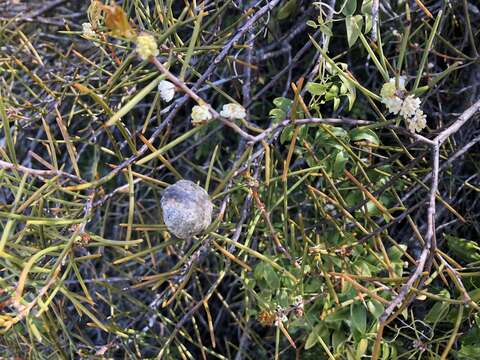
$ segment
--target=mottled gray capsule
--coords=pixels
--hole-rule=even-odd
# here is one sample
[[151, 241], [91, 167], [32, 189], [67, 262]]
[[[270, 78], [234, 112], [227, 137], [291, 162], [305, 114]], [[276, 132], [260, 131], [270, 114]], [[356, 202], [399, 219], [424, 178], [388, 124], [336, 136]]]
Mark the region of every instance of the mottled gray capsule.
[[210, 225], [211, 221], [213, 207], [208, 194], [204, 189], [192, 182], [187, 180], [181, 180], [169, 186], [164, 190], [161, 201], [164, 221], [169, 231], [177, 237], [182, 239], [186, 239], [203, 231]]

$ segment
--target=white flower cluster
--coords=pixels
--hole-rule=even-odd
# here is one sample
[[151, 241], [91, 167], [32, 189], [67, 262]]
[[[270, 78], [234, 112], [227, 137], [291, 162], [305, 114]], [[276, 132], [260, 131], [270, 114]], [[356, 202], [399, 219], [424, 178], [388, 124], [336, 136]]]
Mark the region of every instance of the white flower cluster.
[[246, 111], [244, 107], [238, 104], [234, 103], [224, 104], [221, 113], [219, 114], [223, 117], [231, 119], [244, 119], [246, 116]]
[[421, 109], [417, 109], [415, 112], [414, 116], [410, 117], [412, 118], [407, 119], [408, 127], [411, 132], [421, 132], [426, 126], [426, 116]]
[[[219, 114], [221, 117], [233, 120], [238, 119], [240, 120], [246, 118], [246, 111], [244, 107], [238, 104], [234, 103], [224, 104]], [[191, 113], [192, 123], [197, 124], [203, 123], [207, 122], [213, 118], [212, 112], [210, 110], [208, 105], [204, 104], [205, 105], [197, 105], [193, 107]], [[167, 88], [167, 85], [163, 85], [163, 87]], [[163, 99], [163, 97], [161, 91], [161, 95]], [[167, 90], [164, 91], [167, 93]], [[160, 84], [159, 89], [160, 91]]]
[[88, 22], [82, 24], [82, 35], [86, 38], [96, 38], [97, 34], [96, 33], [93, 29], [92, 24]]
[[383, 85], [380, 93], [382, 100], [381, 100], [386, 106], [389, 112], [396, 115], [399, 114], [405, 119], [408, 129], [412, 132], [421, 132], [426, 126], [426, 116], [420, 108], [420, 99], [413, 95], [409, 95], [404, 98], [404, 95], [406, 91], [405, 86], [405, 79], [400, 76], [398, 88], [396, 86], [396, 80], [393, 78]]
[[209, 109], [210, 108], [206, 105], [194, 105], [192, 109], [191, 116], [193, 125], [194, 124], [199, 124], [207, 122], [213, 118], [212, 114]]
[[165, 102], [169, 102], [174, 98], [175, 94], [175, 85], [172, 83], [166, 80], [161, 80], [158, 86], [158, 89], [160, 96]]
[[85, 22], [87, 23], [82, 23], [82, 36], [87, 39], [92, 41], [95, 46], [99, 47], [102, 45], [98, 42], [99, 38], [99, 37], [97, 33], [93, 28], [92, 24], [89, 22]]

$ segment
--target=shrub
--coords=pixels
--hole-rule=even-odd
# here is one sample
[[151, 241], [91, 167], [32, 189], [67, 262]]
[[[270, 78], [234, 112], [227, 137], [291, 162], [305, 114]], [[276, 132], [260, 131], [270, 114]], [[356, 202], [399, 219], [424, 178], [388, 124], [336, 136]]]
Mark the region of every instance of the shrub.
[[[117, 3], [44, 1], [31, 5], [12, 0], [1, 17], [0, 170], [0, 305], [0, 357], [51, 358], [315, 359], [480, 358], [477, 344], [479, 299], [478, 281], [479, 245], [478, 112], [480, 108], [478, 39], [480, 11], [475, 2], [349, 0], [317, 2], [295, 0], [194, 2], [125, 0]], [[181, 240], [170, 233], [163, 222], [161, 200], [165, 188], [181, 179], [189, 179], [207, 191], [214, 206], [212, 223], [200, 233]], [[187, 200], [202, 209], [201, 195]]]

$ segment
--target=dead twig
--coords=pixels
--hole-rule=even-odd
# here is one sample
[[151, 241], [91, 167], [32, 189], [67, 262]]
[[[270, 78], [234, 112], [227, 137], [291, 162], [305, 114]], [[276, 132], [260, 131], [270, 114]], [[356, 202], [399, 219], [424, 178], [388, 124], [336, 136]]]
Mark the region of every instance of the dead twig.
[[380, 324], [375, 343], [372, 358], [374, 360], [378, 359], [380, 352], [380, 346], [383, 335], [383, 330], [386, 325], [394, 319], [389, 317], [398, 305], [399, 306], [403, 302], [422, 274], [429, 259], [434, 257], [436, 246], [436, 228], [435, 224], [436, 204], [436, 194], [438, 189], [439, 165], [440, 156], [439, 152], [440, 148], [444, 141], [454, 134], [480, 109], [480, 100], [479, 100], [462, 113], [456, 121], [438, 135], [434, 140], [434, 145], [432, 146], [431, 155], [432, 169], [430, 175], [431, 181], [431, 185], [429, 193], [429, 203], [427, 213], [427, 228], [424, 245], [421, 253], [417, 260], [415, 271], [410, 276], [406, 283], [402, 285], [401, 289], [382, 314], [379, 319]]

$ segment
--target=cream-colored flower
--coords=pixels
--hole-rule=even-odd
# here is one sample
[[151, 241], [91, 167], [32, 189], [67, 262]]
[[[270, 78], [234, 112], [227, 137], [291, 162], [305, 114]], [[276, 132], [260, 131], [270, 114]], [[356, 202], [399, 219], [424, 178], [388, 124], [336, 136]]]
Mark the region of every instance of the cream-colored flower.
[[136, 39], [136, 50], [140, 57], [144, 60], [146, 60], [153, 56], [153, 57], [158, 56], [159, 52], [155, 38], [151, 35], [146, 33], [141, 33]]
[[393, 97], [382, 98], [382, 103], [384, 103], [390, 113], [395, 114], [395, 115], [399, 113], [402, 107], [403, 101], [398, 97], [397, 96], [393, 96]]
[[172, 83], [166, 80], [161, 80], [158, 86], [158, 90], [160, 94], [160, 96], [165, 102], [169, 102], [174, 98], [175, 94], [175, 85]]
[[383, 85], [381, 89], [380, 94], [383, 99], [388, 98], [395, 96], [396, 87], [394, 82], [389, 81]]
[[[380, 94], [382, 98], [389, 98], [395, 96], [396, 96], [396, 89], [397, 91], [396, 82], [396, 78], [390, 78], [389, 81], [382, 86]], [[398, 90], [406, 91], [405, 90], [405, 77], [401, 76], [399, 78], [399, 85]]]
[[93, 30], [92, 25], [91, 23], [87, 22], [82, 24], [82, 35], [87, 38], [95, 38], [97, 35], [95, 31]]
[[421, 132], [426, 126], [426, 116], [421, 109], [417, 109], [413, 117], [406, 119], [408, 128], [411, 132]]
[[400, 112], [403, 102], [402, 97], [401, 99], [402, 94], [397, 92], [399, 90], [402, 92], [406, 91], [405, 86], [405, 77], [399, 77], [398, 86], [397, 89], [396, 78], [392, 78], [386, 83], [382, 87], [380, 92], [381, 98], [381, 102], [385, 104], [387, 108], [390, 113], [397, 114]]
[[224, 104], [221, 113], [219, 114], [223, 117], [231, 119], [244, 119], [246, 116], [246, 111], [244, 107], [238, 104], [234, 103]]
[[192, 109], [191, 115], [192, 119], [192, 122], [195, 124], [207, 122], [212, 119], [212, 115], [207, 105], [195, 105]]
[[420, 99], [417, 97], [413, 95], [408, 95], [404, 100], [401, 107], [400, 111], [400, 115], [404, 117], [404, 118], [408, 118], [414, 116], [417, 110], [419, 110], [420, 104]]

